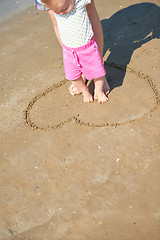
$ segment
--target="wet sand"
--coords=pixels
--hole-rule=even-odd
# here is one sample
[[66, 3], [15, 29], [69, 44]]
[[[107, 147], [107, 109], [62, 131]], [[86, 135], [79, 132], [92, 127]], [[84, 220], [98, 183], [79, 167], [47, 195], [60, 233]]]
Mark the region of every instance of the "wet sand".
[[[54, 34], [51, 21], [45, 12], [37, 12], [33, 7], [5, 21], [0, 24], [1, 59], [0, 64], [0, 156], [1, 161], [0, 208], [0, 239], [5, 240], [16, 239], [35, 240], [106, 240], [110, 239], [117, 240], [158, 240], [160, 236], [160, 156], [160, 113], [159, 104], [160, 80], [160, 4], [158, 0], [145, 1], [133, 0], [131, 5], [130, 1], [116, 1], [96, 0], [96, 5], [101, 19], [104, 32], [104, 61], [111, 90], [107, 104], [100, 105], [96, 102], [89, 104], [83, 104], [81, 95], [73, 97], [68, 92], [69, 83], [65, 78], [64, 74], [61, 48]], [[92, 93], [94, 86], [92, 82], [87, 82]]]
[[0, 22], [5, 19], [10, 18], [17, 14], [23, 10], [25, 10], [30, 7], [35, 5], [33, 0], [0, 0]]

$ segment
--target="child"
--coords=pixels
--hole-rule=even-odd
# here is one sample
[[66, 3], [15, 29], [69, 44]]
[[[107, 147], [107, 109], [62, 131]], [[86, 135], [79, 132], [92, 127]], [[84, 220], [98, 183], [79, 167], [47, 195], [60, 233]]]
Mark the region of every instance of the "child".
[[54, 13], [54, 17], [52, 17], [56, 34], [59, 40], [63, 47], [63, 56], [65, 72], [67, 79], [72, 81], [73, 86], [80, 92], [82, 92], [84, 102], [92, 102], [93, 100], [92, 95], [89, 93], [88, 88], [85, 84], [82, 78], [82, 72], [87, 79], [94, 79], [95, 84], [95, 88], [94, 99], [98, 100], [99, 103], [103, 103], [108, 100], [104, 91], [104, 81], [105, 83], [105, 92], [109, 93], [109, 86], [105, 77], [105, 71], [100, 53], [97, 45], [93, 37], [93, 32], [92, 28], [86, 9], [86, 5], [91, 3], [91, 0], [38, 0], [38, 2], [43, 3], [47, 9], [53, 10]]

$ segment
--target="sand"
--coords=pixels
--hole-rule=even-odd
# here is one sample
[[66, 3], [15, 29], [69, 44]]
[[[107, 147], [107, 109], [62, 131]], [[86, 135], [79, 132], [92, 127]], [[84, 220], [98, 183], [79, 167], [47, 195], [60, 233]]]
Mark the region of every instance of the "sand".
[[[0, 156], [1, 161], [0, 208], [0, 240], [26, 240], [115, 240], [158, 240], [160, 236], [160, 130], [160, 116], [159, 101], [160, 83], [159, 79], [160, 71], [160, 4], [158, 0], [143, 1], [137, 0], [127, 1], [96, 0], [96, 4], [103, 27], [104, 33], [104, 59], [107, 76], [111, 89], [109, 100], [106, 104], [100, 105], [96, 102], [89, 104], [83, 104], [81, 95], [73, 97], [68, 92], [69, 82], [65, 79], [61, 48], [54, 34], [52, 24], [46, 12], [37, 12], [34, 7], [0, 23], [1, 60], [0, 65]], [[87, 82], [92, 93], [94, 87], [92, 82]]]

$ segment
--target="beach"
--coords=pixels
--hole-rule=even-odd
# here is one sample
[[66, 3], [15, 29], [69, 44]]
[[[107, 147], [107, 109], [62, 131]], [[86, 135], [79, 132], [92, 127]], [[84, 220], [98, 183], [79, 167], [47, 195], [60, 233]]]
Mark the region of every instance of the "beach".
[[[96, 5], [102, 24], [104, 35], [104, 63], [106, 74], [111, 90], [108, 96], [109, 100], [104, 104], [99, 104], [95, 102], [88, 104], [83, 103], [82, 95], [71, 96], [67, 90], [71, 83], [65, 79], [61, 46], [55, 36], [52, 23], [47, 13], [43, 11], [37, 11], [35, 7], [27, 5], [15, 14], [7, 15], [0, 22], [0, 134], [1, 181], [0, 186], [0, 240], [7, 240], [111, 240], [158, 240], [160, 236], [160, 130], [160, 110], [159, 106], [160, 80], [160, 0], [142, 1], [138, 0], [128, 1], [95, 0]], [[92, 94], [94, 87], [93, 82], [89, 80], [88, 85]]]

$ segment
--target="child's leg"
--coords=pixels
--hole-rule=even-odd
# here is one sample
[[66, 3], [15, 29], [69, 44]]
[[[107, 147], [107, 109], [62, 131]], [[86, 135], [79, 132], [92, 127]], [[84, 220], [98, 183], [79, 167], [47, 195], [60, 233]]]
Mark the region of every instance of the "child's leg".
[[88, 16], [90, 20], [94, 34], [94, 40], [95, 40], [97, 44], [102, 58], [103, 58], [103, 43], [104, 45], [103, 38], [103, 32], [102, 27], [99, 16], [98, 15], [94, 2], [94, 0], [92, 0], [90, 4], [86, 5], [86, 9], [87, 9]]
[[[101, 78], [94, 79], [95, 85], [94, 100], [98, 100], [98, 103], [106, 103], [104, 102], [108, 101], [108, 99], [104, 91], [104, 84], [106, 80], [105, 76], [103, 77], [99, 77]], [[108, 91], [109, 93], [109, 90]]]
[[[69, 93], [74, 96], [75, 95], [81, 94], [82, 92], [75, 87], [74, 84], [71, 84], [69, 88]], [[85, 83], [86, 83], [86, 79], [82, 74], [82, 78], [84, 82]]]
[[82, 77], [78, 78], [77, 80], [73, 80], [72, 83], [75, 88], [79, 90], [78, 91], [82, 92], [83, 96], [83, 101], [87, 103], [92, 102], [93, 102], [93, 100], [92, 96], [89, 91], [87, 86], [85, 84]]

